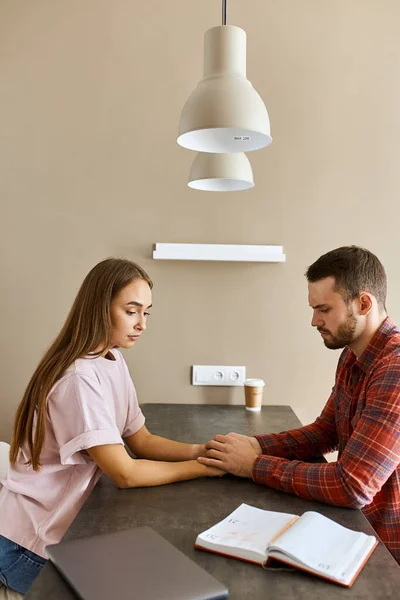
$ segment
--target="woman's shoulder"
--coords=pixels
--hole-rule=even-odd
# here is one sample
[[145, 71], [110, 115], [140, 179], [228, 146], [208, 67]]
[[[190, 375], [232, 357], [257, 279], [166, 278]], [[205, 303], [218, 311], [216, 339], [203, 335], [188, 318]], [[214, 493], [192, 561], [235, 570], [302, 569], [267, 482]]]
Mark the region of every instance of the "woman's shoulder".
[[112, 376], [113, 373], [124, 368], [125, 366], [125, 362], [122, 355], [119, 350], [113, 349], [112, 352], [114, 359], [99, 357], [88, 356], [76, 359], [63, 373], [61, 377], [58, 380], [53, 389], [67, 385], [78, 379], [87, 379], [99, 382], [105, 377]]
[[116, 365], [125, 364], [124, 358], [119, 350], [115, 348], [111, 349], [105, 357], [93, 356], [89, 355], [75, 360], [65, 372], [66, 373], [74, 373], [89, 374], [95, 371], [113, 369]]

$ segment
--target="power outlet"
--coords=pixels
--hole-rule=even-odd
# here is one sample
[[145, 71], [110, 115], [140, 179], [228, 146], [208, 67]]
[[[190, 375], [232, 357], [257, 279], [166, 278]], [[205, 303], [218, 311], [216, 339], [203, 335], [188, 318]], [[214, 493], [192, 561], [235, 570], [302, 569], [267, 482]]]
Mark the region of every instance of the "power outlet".
[[246, 375], [246, 368], [243, 366], [217, 366], [197, 365], [193, 365], [192, 370], [192, 385], [213, 386], [243, 386]]

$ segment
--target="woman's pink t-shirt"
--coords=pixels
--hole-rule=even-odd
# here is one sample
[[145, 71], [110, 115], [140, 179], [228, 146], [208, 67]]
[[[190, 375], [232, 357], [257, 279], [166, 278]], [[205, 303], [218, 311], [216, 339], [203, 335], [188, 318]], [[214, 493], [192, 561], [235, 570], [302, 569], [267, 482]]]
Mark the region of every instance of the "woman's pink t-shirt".
[[94, 358], [79, 359], [71, 365], [52, 389], [47, 399], [47, 424], [45, 440], [40, 458], [41, 469], [38, 473], [24, 464], [29, 456], [25, 447], [21, 450], [16, 464], [10, 468], [0, 493], [0, 534], [37, 554], [47, 558], [44, 546], [59, 542], [100, 478], [102, 473], [86, 451], [90, 447], [108, 444], [124, 444], [123, 439], [137, 432], [144, 424], [145, 419], [139, 407], [134, 386], [124, 359], [118, 350], [112, 349], [115, 361], [103, 358]]

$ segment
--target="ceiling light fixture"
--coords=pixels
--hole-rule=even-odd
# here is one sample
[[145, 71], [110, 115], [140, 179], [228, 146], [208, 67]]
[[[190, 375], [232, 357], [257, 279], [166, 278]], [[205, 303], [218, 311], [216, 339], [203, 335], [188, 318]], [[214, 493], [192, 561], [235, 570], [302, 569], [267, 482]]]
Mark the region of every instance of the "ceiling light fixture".
[[221, 192], [234, 191], [242, 191], [254, 187], [254, 182], [252, 170], [248, 157], [243, 153], [238, 152], [229, 154], [223, 153], [211, 154], [213, 153], [198, 153], [192, 165], [189, 177], [188, 186], [196, 190]]
[[268, 146], [272, 141], [268, 113], [263, 101], [246, 77], [246, 32], [237, 26], [226, 25], [226, 0], [222, 0], [222, 25], [210, 29], [205, 33], [204, 50], [204, 77], [189, 97], [182, 111], [179, 126], [178, 144], [184, 147], [198, 152], [221, 153], [247, 152]]

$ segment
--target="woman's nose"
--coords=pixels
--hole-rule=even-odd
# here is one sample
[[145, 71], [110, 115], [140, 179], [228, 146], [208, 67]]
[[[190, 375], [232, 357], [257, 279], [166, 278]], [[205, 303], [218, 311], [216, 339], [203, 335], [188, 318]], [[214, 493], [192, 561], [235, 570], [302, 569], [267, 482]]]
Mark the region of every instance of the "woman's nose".
[[142, 330], [145, 330], [146, 328], [146, 318], [143, 314], [140, 318], [140, 319], [136, 325], [135, 328]]

